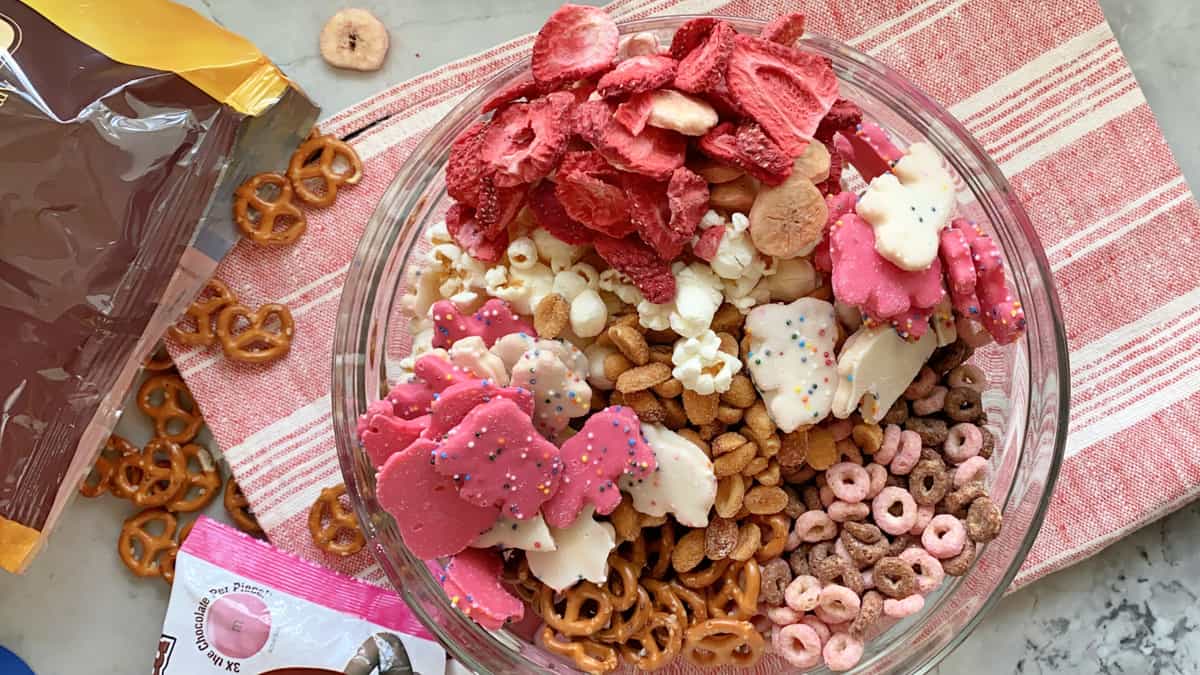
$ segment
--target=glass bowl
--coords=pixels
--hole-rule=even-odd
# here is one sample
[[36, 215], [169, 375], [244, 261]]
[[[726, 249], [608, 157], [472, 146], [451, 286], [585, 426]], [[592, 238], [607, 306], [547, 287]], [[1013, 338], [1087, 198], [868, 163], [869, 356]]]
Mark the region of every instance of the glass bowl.
[[[1006, 349], [993, 346], [978, 351], [973, 361], [989, 373], [992, 385], [984, 397], [990, 429], [996, 434], [990, 493], [1003, 507], [1004, 527], [999, 537], [982, 549], [968, 575], [950, 580], [928, 598], [925, 610], [893, 625], [869, 643], [856, 673], [928, 671], [963, 641], [1010, 585], [1038, 533], [1063, 454], [1068, 410], [1068, 357], [1058, 301], [1044, 251], [1027, 216], [1000, 171], [959, 122], [900, 75], [875, 60], [831, 39], [809, 34], [802, 47], [830, 58], [845, 97], [857, 102], [868, 118], [890, 131], [900, 144], [924, 139], [936, 146], [956, 174], [960, 210], [981, 224], [999, 242], [1027, 316], [1027, 336]], [[338, 454], [349, 495], [366, 532], [369, 547], [388, 578], [420, 620], [463, 664], [479, 672], [572, 672], [570, 668], [508, 630], [486, 632], [451, 606], [425, 564], [405, 549], [396, 526], [376, 500], [375, 470], [357, 440], [354, 423], [370, 402], [381, 398], [408, 346], [407, 325], [399, 305], [411, 267], [420, 264], [418, 243], [424, 230], [439, 220], [448, 205], [443, 173], [452, 140], [475, 119], [483, 101], [529, 67], [526, 60], [506, 68], [471, 94], [427, 134], [392, 182], [370, 220], [349, 271], [339, 309], [332, 364], [332, 403]], [[656, 32], [664, 45], [688, 15], [632, 21], [621, 25], [621, 33]], [[740, 32], [757, 33], [764, 24], [750, 19], [727, 19]]]

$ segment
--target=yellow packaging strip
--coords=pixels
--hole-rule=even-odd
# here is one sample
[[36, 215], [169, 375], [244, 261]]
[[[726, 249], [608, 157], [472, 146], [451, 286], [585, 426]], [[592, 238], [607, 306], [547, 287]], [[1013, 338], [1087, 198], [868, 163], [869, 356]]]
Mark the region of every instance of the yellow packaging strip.
[[36, 530], [6, 518], [0, 517], [0, 568], [9, 572], [18, 573], [22, 571], [38, 550], [40, 537], [40, 533]]

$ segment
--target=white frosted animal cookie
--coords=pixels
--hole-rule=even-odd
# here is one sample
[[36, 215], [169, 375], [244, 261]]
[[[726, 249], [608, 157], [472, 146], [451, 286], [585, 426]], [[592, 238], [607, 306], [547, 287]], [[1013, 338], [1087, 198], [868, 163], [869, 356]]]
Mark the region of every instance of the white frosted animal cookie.
[[717, 483], [712, 463], [699, 447], [662, 425], [642, 423], [641, 428], [645, 439], [655, 454], [658, 469], [647, 478], [639, 479], [624, 475], [619, 481], [620, 488], [632, 497], [635, 511], [651, 516], [661, 516], [671, 513], [679, 523], [689, 527], [705, 527], [708, 523], [708, 515], [716, 497]]
[[556, 591], [562, 591], [584, 580], [602, 584], [608, 577], [608, 555], [616, 545], [615, 531], [612, 525], [606, 522], [598, 522], [593, 519], [594, 505], [588, 505], [568, 528], [550, 528], [550, 533], [558, 548], [552, 551], [528, 551], [526, 555], [531, 574]]
[[928, 269], [937, 255], [940, 231], [948, 226], [954, 210], [955, 194], [952, 177], [944, 167], [942, 159], [930, 144], [921, 142], [912, 144], [890, 173], [875, 178], [856, 205], [856, 213], [874, 227], [876, 251], [883, 257], [902, 269], [913, 271]]
[[535, 348], [551, 352], [557, 355], [563, 363], [581, 378], [587, 378], [589, 371], [588, 359], [578, 347], [562, 339], [548, 339], [540, 338], [524, 333], [512, 333], [497, 340], [490, 351], [499, 358], [510, 373], [518, 360], [528, 351]]
[[506, 549], [519, 549], [527, 551], [554, 551], [557, 547], [543, 516], [539, 514], [526, 520], [519, 520], [502, 517], [496, 521], [492, 527], [478, 538], [471, 546], [475, 548], [486, 548], [497, 546]]
[[501, 387], [507, 386], [509, 379], [509, 374], [505, 363], [498, 357], [490, 352], [481, 336], [467, 336], [460, 339], [453, 344], [448, 351], [451, 363], [481, 378], [488, 379]]
[[707, 329], [698, 336], [691, 338], [682, 338], [675, 343], [672, 354], [673, 376], [681, 382], [684, 388], [702, 395], [727, 392], [731, 385], [732, 378], [741, 368], [741, 361], [737, 356], [728, 354], [720, 350], [721, 342], [713, 330]]
[[889, 324], [872, 327], [862, 327], [847, 339], [838, 360], [838, 382], [833, 404], [833, 414], [839, 418], [848, 418], [857, 407], [866, 422], [878, 422], [902, 394], [932, 354], [937, 344], [936, 331], [926, 331], [917, 342], [909, 342], [901, 338]]
[[567, 366], [556, 351], [535, 348], [524, 353], [511, 370], [510, 385], [528, 389], [533, 393], [534, 412], [532, 420], [536, 428], [547, 438], [552, 438], [568, 425], [570, 419], [581, 416], [590, 410], [591, 389], [581, 376]]
[[791, 432], [801, 426], [815, 424], [829, 415], [837, 379], [837, 371], [834, 346], [838, 335], [834, 306], [828, 302], [813, 298], [802, 298], [789, 304], [774, 303], [755, 307], [747, 316], [745, 330], [751, 340], [745, 362], [757, 388], [762, 395], [771, 418], [782, 431]]

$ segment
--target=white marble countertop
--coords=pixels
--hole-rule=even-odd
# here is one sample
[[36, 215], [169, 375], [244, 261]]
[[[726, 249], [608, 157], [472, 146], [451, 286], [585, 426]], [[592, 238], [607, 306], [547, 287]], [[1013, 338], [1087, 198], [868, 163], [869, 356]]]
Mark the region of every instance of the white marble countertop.
[[[1003, 600], [968, 640], [940, 668], [945, 674], [1074, 673], [1200, 673], [1200, 506], [1194, 504], [1113, 545], [1086, 562], [1049, 577]], [[124, 569], [115, 552], [116, 531], [129, 505], [108, 498], [75, 501], [35, 568], [22, 579], [0, 574], [0, 643], [27, 660], [39, 675], [110, 674], [130, 675], [148, 672], [165, 610], [168, 587], [160, 581], [136, 579]], [[377, 91], [446, 62], [537, 28], [559, 0], [359, 0], [358, 4], [372, 9], [391, 29], [392, 50], [384, 70], [368, 75], [329, 69], [316, 53], [317, 33], [335, 4], [322, 0], [184, 0], [189, 5], [254, 41], [330, 113]], [[1200, 136], [1193, 132], [1200, 99], [1200, 4], [1192, 0], [1099, 0], [1191, 185], [1200, 177]], [[126, 430], [139, 442], [145, 430]]]

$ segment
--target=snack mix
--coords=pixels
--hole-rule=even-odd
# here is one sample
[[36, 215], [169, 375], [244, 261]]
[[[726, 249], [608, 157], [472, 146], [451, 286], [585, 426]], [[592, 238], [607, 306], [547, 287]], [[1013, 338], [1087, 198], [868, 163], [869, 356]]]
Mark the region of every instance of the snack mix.
[[378, 471], [378, 500], [395, 519], [407, 547], [439, 571], [450, 603], [489, 630], [513, 625], [531, 611], [541, 623], [525, 636], [582, 671], [657, 670], [680, 658], [705, 667], [751, 666], [770, 653], [796, 668], [852, 669], [869, 641], [897, 619], [915, 614], [946, 577], [967, 575], [980, 546], [999, 535], [1002, 511], [986, 491], [994, 443], [981, 397], [987, 377], [969, 360], [977, 346], [1018, 341], [1025, 327], [1021, 307], [1007, 283], [998, 247], [980, 228], [956, 215], [954, 179], [931, 144], [899, 147], [851, 101], [840, 98], [831, 62], [798, 46], [804, 17], [784, 15], [752, 37], [715, 18], [690, 19], [665, 46], [652, 33], [624, 36], [602, 10], [567, 4], [552, 15], [534, 42], [531, 71], [485, 102], [482, 118], [454, 140], [445, 177], [451, 204], [443, 223], [428, 230], [426, 258], [404, 298], [414, 339], [406, 373], [359, 421], [359, 436]]

